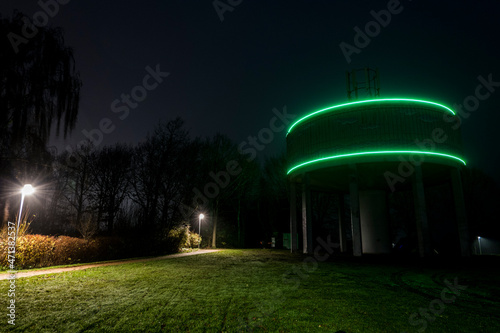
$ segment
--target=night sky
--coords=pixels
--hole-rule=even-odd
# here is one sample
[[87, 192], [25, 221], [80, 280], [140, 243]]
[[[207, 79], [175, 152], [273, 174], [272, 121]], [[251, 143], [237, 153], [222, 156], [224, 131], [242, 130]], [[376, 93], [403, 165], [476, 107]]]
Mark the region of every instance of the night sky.
[[[428, 1], [418, 0], [386, 1], [225, 1], [219, 2], [238, 4], [224, 13], [222, 22], [211, 0], [197, 1], [93, 1], [73, 0], [59, 8], [49, 25], [64, 28], [66, 44], [74, 49], [76, 64], [83, 82], [77, 128], [67, 140], [53, 138], [50, 144], [60, 151], [85, 139], [82, 130], [95, 130], [104, 117], [113, 121], [114, 130], [103, 136], [103, 145], [117, 142], [136, 143], [144, 139], [159, 121], [181, 116], [193, 136], [210, 136], [219, 131], [239, 143], [268, 125], [275, 108], [299, 116], [326, 107], [347, 102], [344, 71], [367, 66], [380, 69], [381, 97], [419, 98], [442, 103], [453, 108], [475, 93], [479, 76], [499, 83], [461, 125], [468, 164], [482, 169], [500, 182], [500, 175], [495, 174], [500, 160], [499, 139], [500, 111], [500, 23], [500, 4], [496, 1]], [[339, 45], [344, 42], [355, 46], [355, 26], [365, 31], [365, 25], [374, 19], [370, 11], [387, 10], [388, 6], [398, 12], [359, 52], [351, 55], [352, 62], [348, 63]], [[152, 88], [143, 100], [125, 116], [124, 112], [113, 112], [112, 103], [123, 94], [130, 94], [134, 87], [142, 84], [148, 67], [170, 73], [156, 86], [154, 79], [147, 82]], [[2, 16], [10, 16], [15, 7], [30, 17], [42, 9], [36, 0], [3, 0], [0, 6]], [[285, 129], [260, 153], [260, 157], [276, 154], [285, 149]]]

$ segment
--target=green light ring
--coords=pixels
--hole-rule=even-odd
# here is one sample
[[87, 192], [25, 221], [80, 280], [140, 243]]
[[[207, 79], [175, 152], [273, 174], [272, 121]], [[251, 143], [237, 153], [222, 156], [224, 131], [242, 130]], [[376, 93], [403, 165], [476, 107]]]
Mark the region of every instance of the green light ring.
[[462, 159], [458, 157], [451, 155], [442, 153], [423, 151], [408, 151], [402, 150], [400, 151], [376, 151], [355, 153], [336, 155], [317, 159], [299, 164], [292, 168], [287, 172], [287, 175], [293, 171], [303, 166], [318, 162], [335, 159], [363, 155], [386, 154], [419, 154], [432, 155], [444, 157], [454, 159], [466, 165], [466, 162]]
[[347, 106], [366, 103], [371, 103], [388, 101], [392, 102], [396, 101], [411, 102], [415, 102], [434, 105], [443, 108], [449, 112], [453, 115], [456, 113], [450, 108], [438, 103], [427, 101], [414, 99], [392, 98], [389, 99], [378, 99], [359, 101], [347, 103], [330, 107], [316, 111], [305, 116], [293, 123], [288, 130], [287, 135], [291, 132], [292, 128], [296, 126], [299, 123], [319, 113], [330, 110]]

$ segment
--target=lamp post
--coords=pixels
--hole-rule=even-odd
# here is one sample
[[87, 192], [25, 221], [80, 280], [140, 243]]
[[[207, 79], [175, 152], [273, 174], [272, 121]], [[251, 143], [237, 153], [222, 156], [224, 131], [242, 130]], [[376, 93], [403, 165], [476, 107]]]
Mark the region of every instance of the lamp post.
[[478, 236], [478, 240], [479, 250], [479, 254], [482, 255], [481, 244], [481, 238], [482, 237]]
[[200, 240], [198, 246], [198, 248], [200, 248], [201, 238], [201, 221], [204, 217], [204, 214], [200, 214], [199, 217], [199, 230]]
[[15, 240], [15, 244], [17, 244], [18, 231], [19, 231], [21, 217], [22, 215], [22, 211], [23, 207], [24, 199], [25, 196], [34, 193], [34, 189], [31, 184], [26, 184], [21, 191], [22, 195], [21, 201], [19, 214], [18, 217], [16, 233]]

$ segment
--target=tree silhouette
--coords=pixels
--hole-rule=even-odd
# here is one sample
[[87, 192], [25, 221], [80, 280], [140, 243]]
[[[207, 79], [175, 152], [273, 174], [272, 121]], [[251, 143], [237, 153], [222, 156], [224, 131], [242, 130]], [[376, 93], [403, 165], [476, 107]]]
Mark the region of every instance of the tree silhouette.
[[113, 146], [106, 146], [96, 152], [95, 157], [92, 162], [92, 175], [91, 196], [93, 205], [97, 211], [98, 221], [105, 220], [108, 234], [113, 234], [114, 223], [123, 202], [128, 194], [128, 186], [131, 170], [130, 170], [132, 155], [132, 149], [125, 145], [121, 144], [116, 144]]
[[[33, 26], [27, 17], [21, 13], [15, 11], [11, 19], [0, 18], [0, 93], [0, 175], [2, 186], [0, 190], [4, 196], [7, 189], [6, 181], [22, 178], [24, 173], [40, 172], [40, 167], [46, 168], [48, 157], [45, 146], [49, 139], [54, 122], [57, 136], [62, 132], [66, 136], [74, 128], [77, 118], [81, 81], [76, 71], [72, 50], [65, 45], [62, 30], [53, 28]], [[28, 29], [31, 33], [29, 39], [25, 38], [23, 44], [13, 44], [10, 35], [23, 36]]]
[[[38, 33], [25, 44], [20, 46], [17, 54], [7, 38], [3, 38], [0, 50], [0, 97], [2, 141], [10, 146], [20, 145], [29, 139], [44, 145], [49, 139], [53, 122], [56, 121], [56, 135], [62, 131], [65, 137], [74, 128], [77, 118], [79, 98], [81, 83], [79, 76], [75, 69], [75, 64], [72, 49], [65, 46], [62, 30], [50, 28], [38, 28]], [[6, 36], [11, 32], [16, 32], [20, 34], [25, 23], [25, 16], [19, 12], [15, 12], [12, 20], [2, 19], [0, 26], [2, 36]]]
[[143, 230], [154, 231], [162, 229], [167, 231], [176, 226], [180, 219], [179, 212], [179, 205], [184, 201], [184, 197], [192, 187], [189, 179], [194, 177], [194, 161], [198, 153], [197, 149], [198, 143], [190, 139], [188, 130], [184, 129], [184, 121], [180, 118], [176, 118], [167, 122], [160, 122], [155, 129], [152, 134], [148, 135], [147, 140], [137, 146], [132, 158], [132, 165], [133, 173], [130, 178], [130, 198], [139, 208], [140, 223]]

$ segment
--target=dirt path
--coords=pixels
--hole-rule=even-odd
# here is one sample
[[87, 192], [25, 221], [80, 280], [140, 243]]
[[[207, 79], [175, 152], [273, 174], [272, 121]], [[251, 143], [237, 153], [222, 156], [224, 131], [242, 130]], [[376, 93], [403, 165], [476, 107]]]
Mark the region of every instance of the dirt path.
[[[174, 254], [151, 258], [140, 259], [124, 260], [111, 262], [92, 264], [77, 266], [62, 268], [49, 269], [41, 270], [36, 270], [25, 272], [21, 272], [17, 273], [17, 278], [30, 277], [40, 275], [59, 273], [63, 272], [72, 271], [82, 270], [90, 268], [108, 266], [130, 263], [144, 262], [151, 261], [182, 257], [188, 256], [208, 253], [215, 252], [221, 250], [214, 249], [209, 250], [202, 250], [191, 252]], [[8, 278], [9, 274], [8, 273], [0, 274], [0, 280], [4, 280]]]

